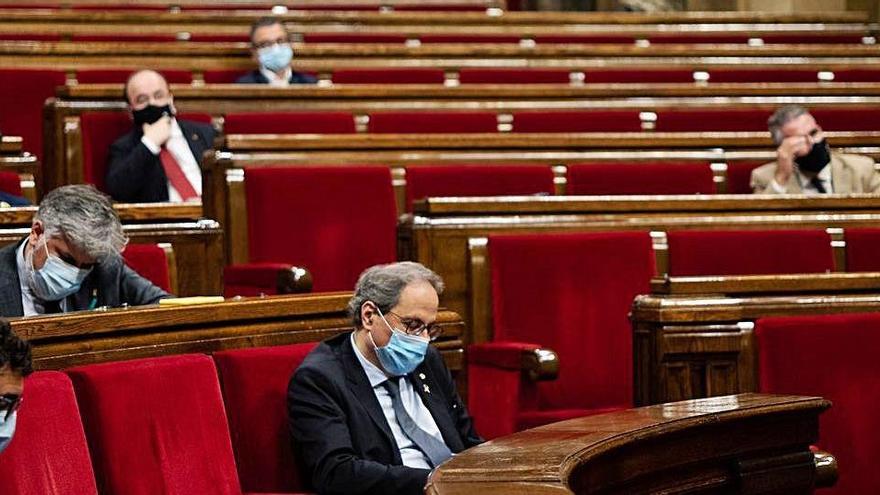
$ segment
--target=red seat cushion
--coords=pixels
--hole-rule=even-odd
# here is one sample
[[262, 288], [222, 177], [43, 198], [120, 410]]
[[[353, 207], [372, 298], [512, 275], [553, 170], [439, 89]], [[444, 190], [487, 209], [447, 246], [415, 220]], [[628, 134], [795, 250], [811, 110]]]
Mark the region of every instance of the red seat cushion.
[[229, 134], [273, 134], [296, 133], [356, 133], [354, 116], [348, 112], [329, 112], [246, 112], [226, 114], [224, 118], [224, 133]]
[[793, 69], [789, 68], [777, 69], [759, 69], [752, 68], [748, 69], [713, 69], [709, 71], [709, 83], [759, 82], [814, 82], [818, 81], [817, 71], [813, 69]]
[[[76, 71], [76, 78], [77, 82], [82, 84], [103, 83], [117, 83], [124, 84], [136, 69], [81, 69]], [[161, 73], [168, 83], [175, 84], [192, 84], [192, 72], [185, 70], [162, 70]]]
[[292, 345], [217, 352], [214, 357], [220, 376], [228, 416], [233, 447], [243, 490], [247, 492], [290, 492], [304, 489], [306, 483], [299, 473], [292, 449], [286, 410], [287, 388], [290, 377], [308, 353], [315, 347], [316, 342]]
[[824, 229], [804, 230], [728, 231], [672, 231], [667, 233], [669, 252], [669, 274], [675, 276], [783, 274], [804, 273], [823, 273], [834, 269], [834, 258], [830, 237]]
[[360, 165], [340, 167], [262, 167], [245, 169], [245, 184], [247, 199], [250, 262], [285, 262], [308, 269], [313, 274], [313, 291], [350, 290], [363, 270], [375, 264], [393, 262], [396, 258], [396, 208], [389, 167]]
[[384, 112], [370, 114], [370, 119], [368, 125], [368, 131], [372, 133], [492, 133], [497, 132], [497, 117], [494, 112], [466, 111], [453, 112], [431, 111], [422, 112], [414, 111], [412, 112]]
[[759, 36], [767, 43], [776, 43], [799, 44], [811, 43], [832, 44], [862, 44], [862, 33], [852, 34], [827, 34], [820, 31], [809, 33], [766, 33]]
[[[241, 42], [250, 43], [250, 38], [248, 33], [238, 34], [204, 34], [192, 33], [190, 36], [189, 41], [194, 42]], [[183, 10], [191, 10], [191, 8], [184, 7]], [[249, 9], [254, 7], [248, 6]]]
[[716, 191], [712, 169], [708, 163], [690, 162], [661, 162], [627, 163], [606, 162], [598, 163], [572, 164], [568, 166], [566, 194], [577, 195], [676, 194], [714, 194]]
[[405, 43], [407, 39], [406, 35], [375, 33], [303, 33], [303, 41], [306, 43]]
[[639, 111], [635, 110], [574, 110], [570, 111], [525, 111], [513, 113], [513, 132], [641, 132], [641, 125]]
[[210, 357], [203, 355], [179, 355], [174, 356], [108, 363], [79, 367], [68, 370], [75, 387], [81, 410], [98, 483], [103, 493], [122, 493], [134, 495], [164, 493], [204, 493], [237, 495], [241, 494], [216, 369]]
[[754, 131], [758, 132], [767, 130], [767, 119], [772, 111], [760, 109], [711, 109], [696, 108], [692, 109], [671, 109], [658, 111], [655, 126], [655, 132], [685, 132], [708, 131]]
[[69, 378], [62, 373], [54, 371], [37, 372], [26, 378], [24, 388], [24, 399], [17, 414], [16, 430], [13, 440], [0, 457], [0, 479], [3, 479], [3, 495], [41, 495], [96, 494], [97, 490], [88, 448], [73, 388]]
[[332, 74], [332, 82], [339, 84], [444, 84], [445, 76], [443, 69], [417, 68], [412, 69], [398, 68], [383, 68], [381, 69], [344, 69], [334, 70]]
[[751, 174], [754, 169], [767, 162], [766, 160], [758, 161], [742, 160], [744, 161], [727, 161], [727, 193], [732, 194], [750, 194], [753, 192], [751, 186]]
[[874, 69], [866, 69], [849, 68], [845, 69], [836, 69], [833, 71], [834, 75], [834, 82], [876, 82], [880, 81], [880, 70]]
[[605, 34], [581, 34], [576, 35], [538, 35], [533, 38], [539, 44], [631, 44], [635, 42], [635, 36], [631, 35]]
[[570, 82], [569, 71], [564, 69], [490, 69], [464, 68], [459, 71], [459, 81], [463, 84], [531, 84], [535, 83], [566, 84]]
[[653, 34], [647, 37], [651, 44], [698, 44], [702, 43], [719, 44], [744, 44], [748, 42], [750, 36], [744, 34], [694, 33], [688, 33], [684, 34]]
[[123, 252], [123, 257], [126, 264], [140, 275], [167, 292], [172, 292], [169, 269], [168, 260], [165, 250], [160, 246], [156, 244], [128, 244]]
[[0, 191], [17, 196], [22, 196], [21, 177], [17, 173], [9, 171], [0, 171]]
[[21, 136], [23, 140], [24, 149], [39, 157], [43, 155], [42, 144], [42, 110], [45, 100], [55, 95], [55, 87], [65, 85], [66, 77], [64, 71], [58, 70], [10, 69], [0, 69], [0, 81], [3, 81], [3, 89], [0, 94], [0, 130], [4, 135]]
[[496, 44], [501, 43], [512, 44], [519, 43], [521, 36], [513, 35], [487, 35], [475, 34], [471, 35], [467, 34], [424, 34], [419, 36], [420, 41], [427, 44], [434, 43], [458, 43], [462, 44], [483, 43], [487, 43]]
[[554, 177], [550, 166], [540, 165], [519, 166], [515, 165], [476, 165], [467, 165], [414, 166], [406, 168], [406, 181], [407, 211], [412, 211], [412, 201], [428, 197], [449, 196], [490, 196], [513, 195], [554, 194]]
[[880, 239], [880, 229], [876, 228], [861, 228], [857, 229], [845, 229], [846, 255], [846, 268], [848, 272], [871, 271], [880, 271]]
[[203, 75], [205, 83], [210, 84], [234, 84], [238, 78], [242, 76], [244, 72], [240, 70], [226, 70], [219, 69], [215, 70], [206, 70]]
[[880, 313], [792, 317], [760, 318], [755, 326], [759, 363], [759, 391], [769, 393], [820, 396], [832, 401], [833, 406], [819, 417], [819, 447], [833, 454], [838, 460], [839, 478], [834, 488], [820, 490], [824, 493], [847, 494], [874, 493], [880, 485], [880, 472], [872, 459], [880, 438], [876, 425], [880, 402], [880, 363], [875, 352], [880, 344]]
[[591, 69], [585, 69], [585, 83], [613, 83], [617, 82], [624, 83], [682, 82], [685, 83], [694, 81], [693, 76], [693, 71], [690, 69]]
[[117, 139], [132, 129], [132, 121], [128, 112], [117, 111], [111, 112], [94, 112], [90, 111], [82, 113], [80, 117], [81, 123], [83, 163], [83, 177], [86, 182], [93, 184], [100, 190], [105, 191], [105, 177], [108, 164], [109, 147]]
[[810, 112], [822, 128], [827, 131], [875, 131], [880, 130], [880, 123], [876, 108], [870, 107], [858, 107], [856, 108], [815, 108], [810, 110]]

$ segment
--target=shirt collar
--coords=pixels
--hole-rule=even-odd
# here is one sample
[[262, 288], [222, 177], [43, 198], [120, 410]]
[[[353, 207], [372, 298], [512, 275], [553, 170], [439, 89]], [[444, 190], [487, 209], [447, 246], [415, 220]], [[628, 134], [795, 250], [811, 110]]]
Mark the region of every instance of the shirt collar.
[[182, 129], [180, 127], [176, 119], [177, 118], [172, 118], [171, 123], [170, 136], [175, 138], [178, 137], [182, 137], [183, 135]]
[[26, 279], [26, 277], [29, 273], [26, 269], [26, 261], [24, 255], [25, 248], [29, 241], [27, 239], [23, 242], [22, 242], [17, 250], [16, 260], [21, 290], [29, 295], [30, 295], [30, 289]]
[[367, 359], [361, 352], [357, 345], [355, 337], [356, 330], [351, 333], [351, 342], [356, 355], [370, 382], [371, 387], [375, 388], [388, 380], [387, 375], [379, 368]]
[[264, 67], [260, 67], [260, 73], [266, 78], [270, 85], [288, 85], [291, 77], [292, 77], [292, 67], [287, 67], [284, 72], [282, 77], [280, 77], [274, 72], [270, 71]]
[[[820, 180], [825, 184], [831, 184], [832, 174], [832, 163], [833, 159], [830, 159], [827, 165], [820, 170], [816, 176]], [[795, 168], [796, 176], [802, 188], [802, 189], [811, 188], [813, 187], [809, 178], [802, 174], [799, 169]]]

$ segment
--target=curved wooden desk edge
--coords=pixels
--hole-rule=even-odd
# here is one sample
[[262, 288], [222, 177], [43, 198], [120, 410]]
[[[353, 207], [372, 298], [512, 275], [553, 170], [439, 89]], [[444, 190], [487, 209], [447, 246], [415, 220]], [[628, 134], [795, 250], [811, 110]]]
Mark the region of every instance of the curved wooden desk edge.
[[656, 405], [559, 422], [493, 440], [459, 454], [435, 470], [429, 478], [426, 493], [437, 495], [521, 493], [536, 494], [579, 493], [716, 493], [812, 493], [817, 472], [808, 446], [818, 438], [818, 415], [831, 405], [822, 398], [755, 394], [742, 394]]

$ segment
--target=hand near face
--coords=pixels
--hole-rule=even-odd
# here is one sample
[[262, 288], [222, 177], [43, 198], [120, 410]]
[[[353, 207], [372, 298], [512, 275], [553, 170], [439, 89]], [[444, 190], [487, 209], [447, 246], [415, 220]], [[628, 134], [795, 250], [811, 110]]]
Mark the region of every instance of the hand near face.
[[777, 184], [782, 185], [786, 184], [793, 174], [794, 170], [794, 160], [799, 157], [807, 155], [811, 150], [813, 143], [810, 135], [799, 135], [797, 136], [790, 136], [784, 139], [777, 149], [777, 167], [775, 177]]
[[152, 124], [143, 124], [143, 133], [150, 141], [158, 146], [164, 145], [170, 137], [171, 129], [171, 117], [167, 115], [163, 115], [159, 120]]

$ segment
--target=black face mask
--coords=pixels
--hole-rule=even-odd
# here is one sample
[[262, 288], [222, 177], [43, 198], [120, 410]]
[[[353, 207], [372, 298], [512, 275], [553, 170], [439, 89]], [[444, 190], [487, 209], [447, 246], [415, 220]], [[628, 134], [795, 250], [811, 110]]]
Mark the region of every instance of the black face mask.
[[140, 110], [132, 111], [133, 118], [136, 125], [140, 127], [144, 124], [152, 124], [159, 120], [162, 116], [166, 114], [170, 116], [174, 115], [169, 104], [161, 107], [152, 105], [148, 105]]
[[814, 143], [809, 153], [794, 160], [797, 164], [799, 169], [804, 172], [817, 173], [823, 169], [830, 161], [830, 152], [826, 140], [824, 139]]

